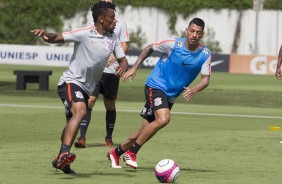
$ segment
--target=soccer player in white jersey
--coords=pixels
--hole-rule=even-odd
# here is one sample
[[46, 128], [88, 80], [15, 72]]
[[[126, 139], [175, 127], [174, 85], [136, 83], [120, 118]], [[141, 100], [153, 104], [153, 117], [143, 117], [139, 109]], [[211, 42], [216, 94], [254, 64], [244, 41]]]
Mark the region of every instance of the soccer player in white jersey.
[[62, 132], [61, 139], [62, 142], [58, 156], [52, 163], [54, 167], [63, 171], [64, 173], [71, 174], [76, 173], [70, 168], [70, 164], [76, 159], [76, 154], [70, 153], [70, 149], [75, 139], [77, 133], [79, 129], [80, 123], [86, 114], [88, 106], [89, 96], [93, 94], [94, 89], [100, 78], [111, 54], [112, 54], [113, 52], [119, 63], [119, 67], [116, 68], [116, 74], [122, 76], [127, 69], [128, 65], [118, 37], [113, 32], [116, 25], [115, 12], [115, 5], [105, 1], [94, 4], [91, 9], [95, 26], [77, 29], [70, 32], [65, 32], [60, 34], [54, 33], [48, 33], [41, 29], [35, 29], [30, 31], [41, 37], [46, 42], [50, 43], [75, 42], [73, 54], [70, 61], [68, 70], [65, 71], [61, 77], [58, 84], [58, 93], [62, 101], [65, 106], [67, 123]]
[[[211, 58], [211, 53], [209, 49], [200, 43], [201, 38], [203, 37], [205, 24], [203, 20], [198, 18], [194, 18], [190, 22], [186, 31], [186, 38], [173, 38], [149, 45], [143, 49], [134, 65], [124, 74], [124, 81], [129, 79], [132, 80], [136, 74], [138, 68], [143, 61], [154, 51], [161, 52], [162, 54], [156, 65], [147, 79], [145, 86], [145, 94], [146, 102], [140, 116], [144, 118], [140, 128], [133, 133], [126, 141], [108, 153], [108, 158], [112, 163], [112, 168], [121, 168], [119, 161], [121, 155], [125, 153], [123, 158], [127, 165], [133, 168], [137, 168], [137, 164], [136, 155], [140, 148], [156, 134], [159, 130], [167, 125], [170, 121], [170, 111], [177, 97], [183, 92], [183, 98], [187, 100], [191, 99], [196, 94], [208, 86], [210, 78], [211, 66], [210, 68]], [[196, 77], [201, 73], [201, 81], [194, 86], [189, 86]]]
[[[105, 146], [110, 147], [113, 145], [112, 136], [116, 120], [116, 101], [119, 84], [119, 77], [115, 73], [115, 68], [119, 65], [115, 58], [113, 54], [112, 54], [109, 59], [108, 63], [103, 73], [101, 78], [96, 86], [94, 91], [90, 98], [91, 105], [89, 106], [94, 107], [96, 101], [100, 92], [103, 96], [104, 105], [106, 110], [106, 127]], [[124, 53], [126, 53], [128, 48], [129, 36], [127, 31], [127, 27], [125, 21], [119, 17], [116, 12], [115, 17], [117, 21], [114, 31], [118, 37], [121, 43]], [[80, 148], [86, 148], [86, 133], [91, 120], [92, 108], [88, 108], [87, 114], [80, 124], [80, 136], [74, 144], [75, 147]], [[87, 22], [87, 26], [93, 26], [94, 24], [93, 17], [90, 17]], [[105, 1], [112, 3], [115, 1], [109, 0], [100, 0]]]

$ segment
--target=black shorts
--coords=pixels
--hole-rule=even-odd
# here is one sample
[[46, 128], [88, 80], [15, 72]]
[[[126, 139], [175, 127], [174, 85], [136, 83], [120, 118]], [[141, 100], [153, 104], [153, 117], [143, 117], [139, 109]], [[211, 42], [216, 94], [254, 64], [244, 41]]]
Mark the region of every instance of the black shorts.
[[97, 85], [96, 86], [94, 91], [92, 95], [98, 98], [99, 93], [103, 95], [104, 97], [104, 98], [112, 100], [117, 98], [117, 94], [119, 85], [119, 78], [117, 75], [108, 73], [103, 73]]
[[145, 94], [146, 102], [140, 114], [140, 116], [147, 120], [149, 122], [151, 122], [155, 120], [155, 118], [154, 111], [155, 111], [162, 108], [168, 108], [171, 110], [173, 103], [169, 102], [167, 97], [165, 93], [162, 91], [161, 90], [152, 88], [146, 85], [145, 86], [144, 90]]
[[88, 101], [89, 97], [82, 89], [82, 88], [77, 85], [73, 83], [63, 83], [63, 84], [58, 86], [57, 88], [58, 94], [60, 97], [67, 111], [69, 111], [70, 110], [72, 106], [72, 102], [85, 102], [86, 106], [88, 106]]

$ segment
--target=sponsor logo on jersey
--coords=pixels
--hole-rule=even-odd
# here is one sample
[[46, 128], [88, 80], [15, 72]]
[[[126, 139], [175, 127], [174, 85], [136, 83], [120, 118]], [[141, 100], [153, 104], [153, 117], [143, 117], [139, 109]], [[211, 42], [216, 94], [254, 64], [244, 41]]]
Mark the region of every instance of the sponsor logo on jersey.
[[193, 65], [193, 63], [185, 63], [183, 60], [182, 65], [184, 66]]
[[75, 93], [77, 98], [84, 99], [83, 95], [80, 91], [76, 91]]
[[160, 106], [162, 103], [162, 101], [160, 97], [158, 97], [154, 99], [154, 105], [156, 106]]

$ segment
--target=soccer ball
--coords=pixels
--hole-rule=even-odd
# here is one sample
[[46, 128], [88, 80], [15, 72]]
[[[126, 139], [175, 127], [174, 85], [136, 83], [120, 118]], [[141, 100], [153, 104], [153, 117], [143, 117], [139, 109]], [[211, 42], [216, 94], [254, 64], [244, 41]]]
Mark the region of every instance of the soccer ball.
[[155, 167], [155, 175], [158, 180], [162, 183], [172, 183], [176, 181], [179, 175], [180, 171], [180, 170], [177, 164], [173, 160], [169, 159], [164, 159], [159, 162], [158, 163]]

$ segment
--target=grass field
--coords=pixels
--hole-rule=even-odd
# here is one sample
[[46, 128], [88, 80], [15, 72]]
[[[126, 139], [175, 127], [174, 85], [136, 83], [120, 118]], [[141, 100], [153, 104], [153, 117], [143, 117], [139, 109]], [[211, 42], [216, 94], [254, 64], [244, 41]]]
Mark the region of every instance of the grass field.
[[[153, 169], [156, 163], [161, 159], [168, 158], [175, 160], [180, 167], [181, 173], [176, 183], [194, 184], [280, 184], [282, 179], [281, 170], [282, 159], [281, 154], [282, 146], [279, 142], [282, 137], [281, 132], [269, 130], [269, 126], [282, 126], [281, 105], [281, 81], [276, 80], [273, 76], [234, 75], [223, 73], [214, 73], [209, 88], [188, 102], [181, 100], [173, 107], [171, 123], [163, 129], [149, 142], [143, 146], [138, 155], [138, 164], [140, 168], [133, 170], [127, 167], [122, 163], [123, 169], [112, 169], [105, 156], [109, 149], [103, 146], [103, 139], [105, 135], [105, 114], [102, 103], [99, 99], [92, 114], [92, 121], [89, 129], [86, 149], [71, 149], [77, 156], [77, 160], [71, 165], [78, 174], [74, 175], [66, 175], [52, 168], [51, 162], [57, 154], [60, 144], [59, 137], [65, 121], [63, 107], [56, 93], [56, 83], [64, 68], [54, 68], [40, 67], [40, 69], [50, 69], [54, 72], [50, 79], [50, 91], [44, 92], [37, 90], [37, 84], [29, 84], [26, 91], [15, 91], [15, 77], [12, 69], [38, 69], [38, 67], [9, 65], [1, 65], [0, 70], [0, 117], [0, 148], [1, 164], [0, 183], [6, 184], [55, 183], [62, 184], [67, 183], [100, 184], [149, 183], [158, 183], [154, 176]], [[114, 143], [119, 143], [128, 137], [131, 132], [138, 128], [140, 123], [139, 112], [143, 104], [143, 87], [148, 71], [140, 70], [135, 80], [129, 83], [121, 83], [119, 94], [117, 123], [114, 135]]]

